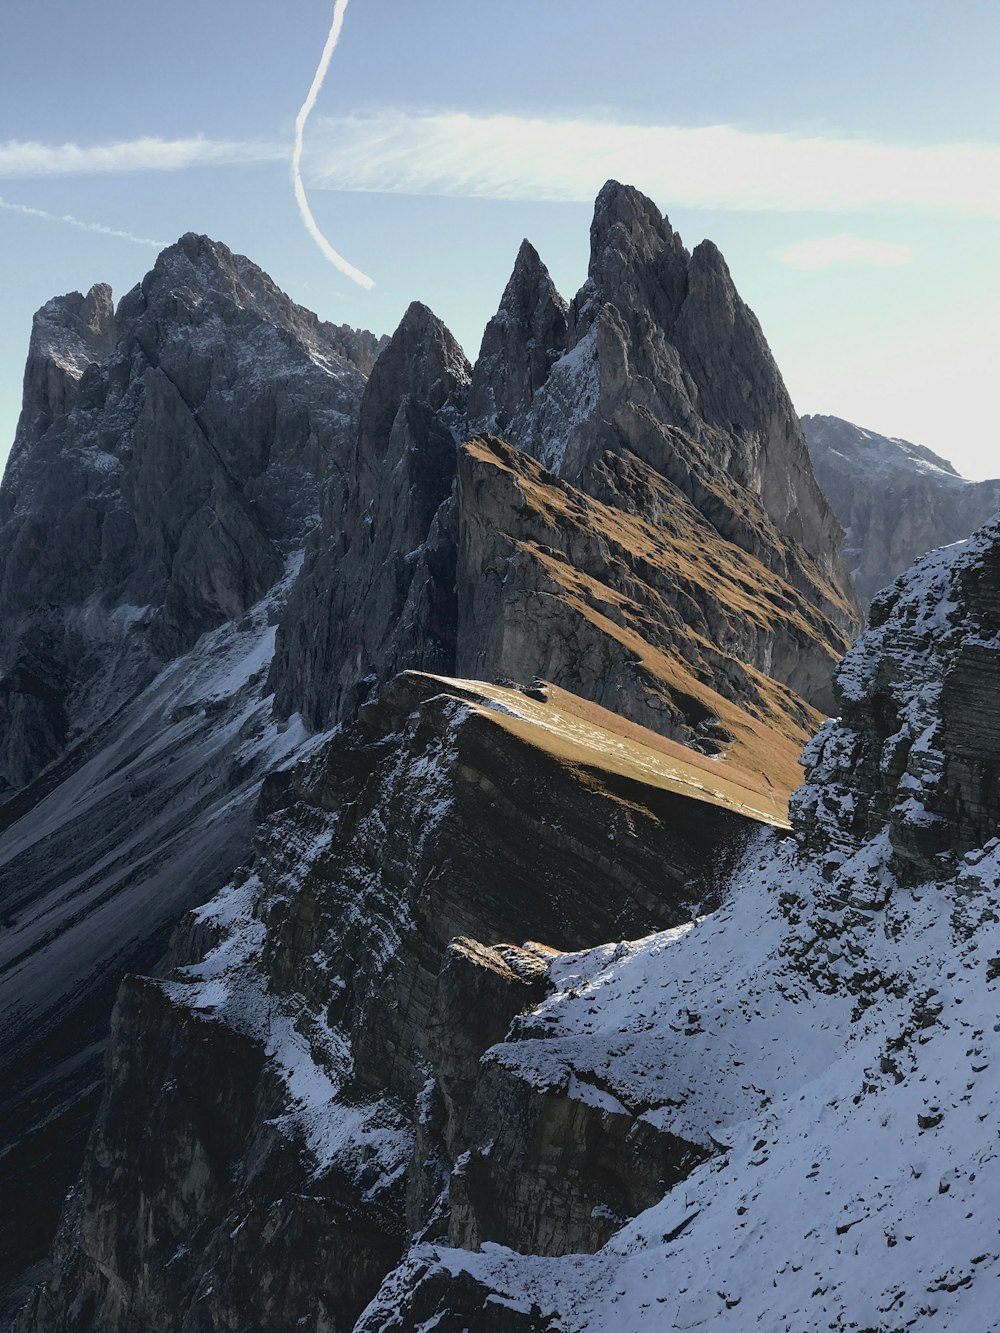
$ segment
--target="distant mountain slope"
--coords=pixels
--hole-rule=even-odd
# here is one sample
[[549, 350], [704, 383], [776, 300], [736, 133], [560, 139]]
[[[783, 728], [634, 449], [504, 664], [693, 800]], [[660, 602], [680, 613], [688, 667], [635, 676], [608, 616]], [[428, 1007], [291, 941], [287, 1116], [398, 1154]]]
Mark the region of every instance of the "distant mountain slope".
[[925, 551], [963, 539], [1000, 509], [1000, 480], [970, 481], [959, 476], [952, 465], [923, 446], [864, 429], [834, 416], [803, 416], [802, 423], [817, 479], [845, 530], [844, 554], [857, 588], [866, 604]]

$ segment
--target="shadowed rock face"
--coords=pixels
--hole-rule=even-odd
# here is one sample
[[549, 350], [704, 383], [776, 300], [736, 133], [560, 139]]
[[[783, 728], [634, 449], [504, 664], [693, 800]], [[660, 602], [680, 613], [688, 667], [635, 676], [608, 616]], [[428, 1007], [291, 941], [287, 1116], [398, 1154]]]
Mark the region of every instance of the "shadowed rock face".
[[6, 1204], [0, 1224], [0, 1286], [47, 1248], [66, 1189], [77, 1172], [101, 1084], [108, 1016], [123, 971], [154, 968], [180, 914], [213, 893], [245, 852], [256, 789], [264, 770], [305, 737], [299, 727], [278, 733], [260, 696], [272, 649], [274, 605], [258, 601], [286, 574], [318, 509], [322, 482], [344, 463], [363, 389], [380, 343], [371, 335], [323, 324], [292, 302], [254, 265], [204, 237], [187, 236], [160, 256], [151, 273], [114, 310], [107, 286], [49, 301], [34, 321], [18, 437], [0, 491], [0, 876], [3, 924], [0, 934], [0, 1001], [5, 1039], [0, 1059], [0, 1191]]
[[[764, 806], [780, 824], [798, 738], [811, 726], [851, 612], [820, 526], [811, 554], [797, 540], [810, 503], [793, 440], [783, 457], [784, 389], [715, 251], [687, 254], [649, 200], [610, 186], [595, 210], [591, 279], [568, 309], [529, 245], [520, 254], [474, 378], [457, 344], [426, 307], [411, 305], [390, 343], [331, 327], [292, 304], [254, 266], [203, 238], [184, 237], [112, 314], [103, 292], [56, 302], [39, 326], [18, 448], [0, 493], [1, 608], [14, 628], [0, 679], [9, 784], [27, 783], [5, 809], [21, 825], [2, 851], [19, 876], [7, 982], [16, 1004], [29, 966], [38, 1010], [22, 1006], [15, 1133], [44, 1122], [78, 1153], [86, 1115], [66, 1135], [57, 1102], [92, 1095], [112, 980], [129, 966], [152, 970], [170, 918], [208, 893], [235, 862], [259, 772], [308, 742], [295, 719], [286, 730], [260, 700], [275, 617], [282, 617], [270, 679], [278, 717], [300, 710], [311, 727], [347, 726], [317, 768], [267, 781], [260, 805], [267, 818], [254, 873], [237, 886], [239, 931], [210, 911], [179, 942], [178, 964], [222, 945], [262, 947], [243, 973], [251, 989], [217, 1007], [208, 973], [178, 973], [170, 984], [131, 982], [120, 1006], [116, 1039], [136, 1052], [117, 1066], [84, 1196], [97, 1200], [109, 1180], [126, 1205], [68, 1216], [58, 1277], [37, 1308], [36, 1327], [114, 1327], [176, 1315], [179, 1329], [246, 1329], [254, 1272], [273, 1273], [259, 1306], [276, 1329], [299, 1317], [338, 1329], [418, 1228], [551, 1250], [594, 1247], [700, 1151], [635, 1127], [632, 1111], [567, 1110], [561, 1086], [539, 1107], [495, 1068], [480, 1089], [480, 1058], [544, 987], [549, 953], [686, 919], [709, 848], [727, 848]], [[530, 695], [547, 720], [452, 683], [395, 685], [370, 713], [363, 706], [404, 666], [451, 674], [458, 668], [530, 682], [539, 673], [700, 750], [695, 784], [702, 792], [746, 768], [747, 804], [694, 800], [565, 747], [532, 743], [567, 711], [567, 696], [536, 685]], [[495, 1101], [510, 1123], [535, 1125], [538, 1146], [498, 1163], [464, 1128]], [[192, 1043], [224, 1080], [228, 1130], [185, 1073], [178, 1106], [166, 1068]], [[31, 1025], [59, 1046], [59, 1077], [33, 1087]], [[324, 1148], [298, 1100], [305, 1085], [344, 1121]], [[354, 1272], [316, 1313], [315, 1267]], [[319, 514], [294, 591], [273, 589]], [[516, 441], [469, 439], [483, 413]], [[559, 1156], [567, 1132], [587, 1147], [583, 1166]], [[38, 1154], [19, 1161], [19, 1197], [28, 1198]], [[542, 1178], [561, 1201], [551, 1216], [538, 1203]], [[451, 1215], [443, 1192], [465, 1151]], [[163, 1208], [149, 1208], [152, 1179], [163, 1183]], [[204, 658], [226, 640], [217, 678]], [[60, 1027], [52, 998], [73, 997]], [[584, 733], [598, 710], [575, 704]], [[305, 1057], [307, 1085], [285, 1064]], [[129, 1098], [152, 1109], [140, 1125]]]
[[379, 343], [372, 336], [323, 324], [285, 297], [255, 265], [206, 238], [189, 235], [161, 255], [150, 274], [112, 310], [110, 289], [103, 286], [50, 301], [36, 317], [26, 369], [22, 417], [0, 492], [0, 698], [3, 711], [0, 793], [23, 786], [73, 738], [135, 692], [160, 662], [187, 648], [205, 630], [240, 615], [275, 583], [318, 509], [321, 480], [339, 466]]
[[[83, 1181], [64, 1219], [55, 1277], [20, 1318], [19, 1330], [165, 1330], [228, 1329], [350, 1329], [413, 1233], [487, 1238], [553, 1253], [601, 1245], [621, 1211], [642, 1209], [699, 1148], [640, 1124], [637, 1114], [606, 1115], [554, 1086], [541, 1098], [481, 1058], [545, 994], [547, 968], [557, 952], [685, 921], [714, 878], [704, 848], [735, 848], [759, 823], [731, 805], [678, 794], [666, 778], [644, 779], [636, 763], [666, 744], [646, 732], [608, 733], [585, 767], [565, 725], [573, 700], [519, 707], [519, 693], [411, 674], [392, 682], [381, 700], [266, 792], [253, 865], [178, 934], [168, 981], [127, 980], [116, 1007], [109, 1082]], [[491, 1114], [505, 1136], [493, 1156], [483, 1134]], [[614, 735], [620, 751], [617, 766], [604, 766]], [[601, 719], [583, 707], [592, 732]]]
[[802, 421], [816, 476], [845, 530], [845, 557], [864, 605], [926, 551], [964, 539], [1000, 509], [1000, 480], [968, 481], [957, 474], [951, 464], [924, 447], [899, 439], [886, 437], [831, 416], [805, 416]]
[[456, 438], [461, 432], [470, 367], [450, 333], [425, 306], [413, 303], [374, 367], [362, 402], [356, 443], [349, 468], [327, 488], [320, 525], [309, 541], [304, 566], [281, 626], [271, 680], [279, 715], [299, 711], [314, 728], [351, 719], [374, 686], [405, 668], [451, 671], [454, 664], [455, 616], [455, 547], [449, 502], [456, 473]]

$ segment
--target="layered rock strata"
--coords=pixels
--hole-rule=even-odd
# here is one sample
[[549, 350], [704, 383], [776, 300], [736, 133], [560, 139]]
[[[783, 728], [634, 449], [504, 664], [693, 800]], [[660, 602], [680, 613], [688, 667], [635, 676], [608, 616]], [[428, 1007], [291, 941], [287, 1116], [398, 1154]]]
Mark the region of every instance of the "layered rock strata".
[[[449, 334], [422, 306], [409, 310], [365, 393], [354, 480], [327, 493], [323, 517], [281, 630], [272, 679], [279, 716], [299, 710], [314, 727], [347, 720], [370, 692], [404, 666], [524, 682], [539, 674], [673, 737], [711, 745], [698, 726], [729, 736], [714, 707], [692, 697], [716, 688], [799, 743], [810, 723], [794, 693], [822, 712], [830, 707], [829, 676], [857, 621], [852, 591], [839, 556], [840, 530], [814, 480], [798, 421], [756, 321], [736, 293], [721, 256], [707, 243], [690, 256], [652, 202], [612, 181], [598, 197], [591, 234], [590, 278], [570, 306], [561, 299], [535, 249], [525, 242], [472, 374]], [[564, 594], [549, 602], [554, 562], [575, 568], [576, 625], [567, 626]], [[778, 680], [770, 706], [759, 707], [759, 675]], [[458, 445], [484, 430], [507, 443]], [[484, 448], [505, 461], [485, 466]]]
[[834, 864], [848, 850], [886, 828], [893, 851], [893, 871], [908, 883], [945, 874], [958, 856], [985, 843], [998, 823], [1000, 795], [997, 784], [1000, 739], [994, 707], [1000, 688], [1000, 520], [993, 520], [964, 542], [929, 553], [875, 598], [870, 611], [870, 630], [859, 639], [838, 670], [835, 683], [840, 716], [822, 728], [805, 752], [813, 778], [795, 797], [803, 839]]
[[840, 528], [814, 478], [799, 422], [757, 321], [738, 294], [720, 252], [707, 240], [690, 253], [653, 203], [635, 189], [610, 180], [598, 196], [593, 217], [588, 279], [564, 313], [545, 269], [533, 251], [523, 249], [500, 309], [484, 335], [484, 353], [477, 362], [470, 399], [479, 426], [493, 428], [577, 488], [601, 491], [595, 472], [607, 466], [607, 455], [633, 454], [661, 473], [690, 498], [723, 537], [751, 551], [849, 630], [853, 622], [852, 591], [840, 554]]
[[[714, 882], [704, 849], [733, 847], [773, 815], [753, 786], [718, 787], [710, 762], [613, 717], [563, 695], [549, 703], [509, 690], [410, 674], [307, 762], [265, 784], [254, 864], [180, 932], [168, 981], [127, 980], [116, 1009], [109, 1083], [84, 1176], [65, 1215], [55, 1278], [20, 1319], [19, 1329], [219, 1329], [350, 1328], [413, 1233], [471, 1241], [484, 1238], [550, 1253], [601, 1245], [625, 1213], [645, 1207], [704, 1150], [675, 1135], [662, 1135], [623, 1108], [610, 1117], [599, 1090], [553, 1083], [542, 1097], [510, 1087], [483, 1054], [544, 997], [547, 972], [557, 952], [685, 921]], [[507, 1138], [495, 1136], [498, 1107], [504, 1105]]]

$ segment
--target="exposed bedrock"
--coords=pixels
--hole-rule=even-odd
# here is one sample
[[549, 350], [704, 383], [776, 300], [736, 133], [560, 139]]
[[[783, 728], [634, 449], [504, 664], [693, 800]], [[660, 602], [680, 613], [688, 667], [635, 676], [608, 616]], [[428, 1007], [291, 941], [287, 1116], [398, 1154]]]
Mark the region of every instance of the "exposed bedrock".
[[19, 1330], [125, 1330], [350, 1329], [413, 1234], [491, 1239], [550, 1253], [596, 1246], [704, 1151], [639, 1122], [640, 1108], [607, 1110], [597, 1088], [532, 1088], [482, 1057], [544, 997], [549, 963], [562, 951], [685, 921], [715, 882], [703, 848], [736, 848], [758, 823], [737, 800], [706, 796], [704, 778], [692, 773], [687, 796], [657, 737], [610, 732], [603, 744], [581, 751], [564, 698], [557, 708], [506, 690], [412, 674], [400, 678], [346, 730], [268, 789], [252, 867], [178, 932], [168, 981], [129, 980], [119, 996], [105, 1098], [80, 1186], [64, 1216], [54, 1278], [19, 1319]]
[[1000, 480], [973, 482], [959, 476], [951, 464], [925, 447], [897, 438], [887, 437], [832, 416], [806, 416], [802, 422], [817, 478], [845, 530], [845, 558], [865, 606], [925, 551], [963, 539], [1000, 510]]
[[856, 622], [852, 588], [840, 555], [841, 529], [815, 481], [799, 421], [756, 319], [738, 295], [722, 255], [706, 240], [691, 255], [653, 203], [634, 188], [610, 181], [597, 197], [592, 225], [589, 277], [567, 310], [565, 336], [556, 292], [534, 251], [523, 249], [497, 315], [487, 328], [469, 399], [475, 427], [493, 428], [575, 486], [590, 490], [606, 453], [634, 452], [667, 476], [701, 508], [699, 494], [707, 488], [715, 511], [707, 515], [722, 535], [761, 556], [769, 567], [794, 583], [847, 630]]
[[352, 719], [371, 691], [402, 669], [452, 670], [454, 662], [455, 612], [455, 544], [448, 500], [454, 485], [457, 435], [461, 432], [470, 369], [459, 346], [441, 322], [422, 304], [412, 303], [376, 364], [362, 399], [356, 443], [347, 468], [326, 491], [320, 525], [309, 539], [303, 568], [280, 628], [271, 678], [280, 715], [298, 711], [314, 728]]
[[0, 683], [4, 712], [0, 758], [0, 795], [23, 786], [66, 746], [141, 688], [159, 664], [189, 647], [201, 632], [242, 614], [275, 583], [318, 512], [321, 487], [342, 466], [365, 381], [381, 344], [371, 335], [326, 324], [288, 299], [258, 267], [205, 237], [188, 235], [160, 255], [150, 273], [112, 309], [110, 289], [103, 285], [48, 302], [35, 318], [25, 374], [22, 419], [0, 491]]
[[888, 823], [897, 876], [910, 882], [942, 875], [959, 855], [981, 845], [997, 825], [1000, 808], [997, 755], [1000, 742], [995, 706], [1000, 684], [1000, 524], [994, 519], [965, 541], [928, 554], [875, 598], [870, 613], [871, 628], [858, 640], [837, 671], [835, 684], [841, 717], [821, 729], [804, 754], [807, 783], [794, 797], [801, 839], [830, 857], [832, 863]]

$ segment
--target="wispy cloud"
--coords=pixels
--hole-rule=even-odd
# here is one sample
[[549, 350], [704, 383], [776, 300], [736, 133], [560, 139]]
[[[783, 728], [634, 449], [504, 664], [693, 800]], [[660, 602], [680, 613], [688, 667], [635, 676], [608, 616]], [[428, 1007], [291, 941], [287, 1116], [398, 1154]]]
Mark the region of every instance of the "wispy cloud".
[[841, 232], [841, 234], [800, 242], [784, 247], [776, 252], [776, 257], [783, 263], [793, 268], [804, 270], [816, 270], [844, 264], [865, 264], [880, 267], [898, 267], [912, 262], [914, 255], [913, 248], [906, 244], [866, 239]]
[[619, 124], [601, 121], [469, 115], [462, 113], [415, 115], [389, 110], [378, 115], [317, 121], [306, 156], [307, 174], [313, 184], [343, 190], [562, 201], [590, 201], [608, 176], [634, 183], [667, 205], [737, 210], [816, 211], [842, 212], [889, 206], [1000, 218], [1000, 147], [967, 145], [900, 145], [856, 139], [748, 132], [730, 126], [686, 127]]
[[161, 250], [169, 243], [137, 235], [128, 231], [115, 228], [99, 223], [81, 220], [70, 214], [57, 214], [46, 210], [8, 201], [0, 196], [0, 209], [9, 212], [49, 222], [64, 224], [82, 230], [128, 241]]
[[179, 139], [143, 138], [100, 145], [82, 146], [75, 144], [49, 145], [36, 142], [10, 141], [0, 143], [0, 178], [28, 178], [75, 174], [118, 173], [144, 171], [174, 171], [200, 166], [252, 163], [287, 159], [290, 155], [286, 146], [268, 142], [211, 140], [201, 137]]

